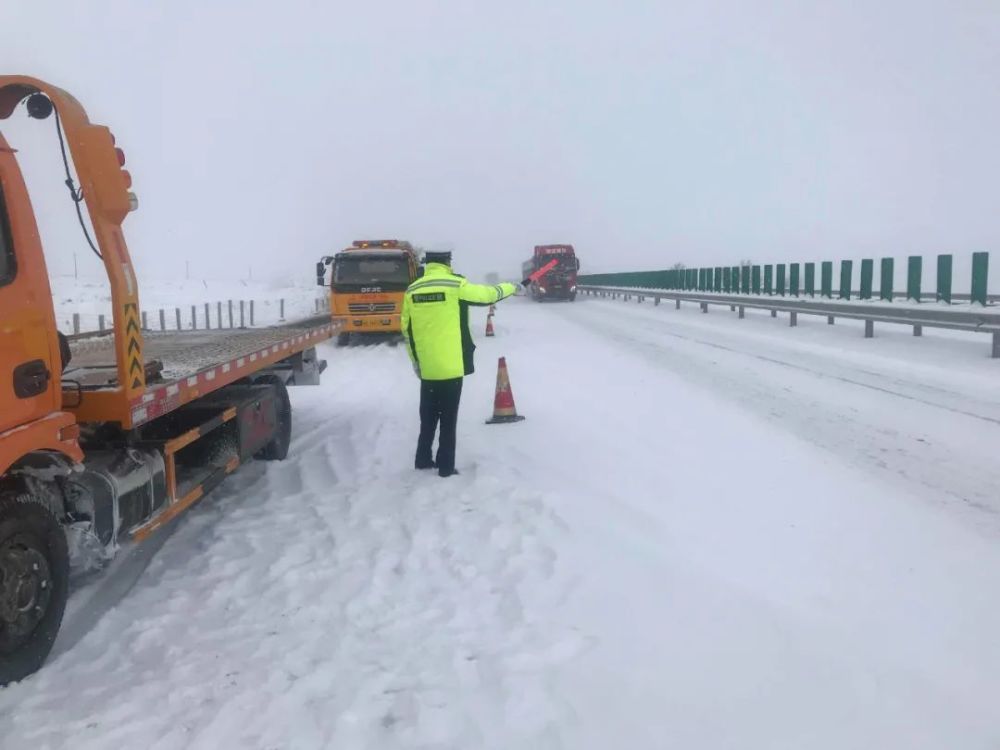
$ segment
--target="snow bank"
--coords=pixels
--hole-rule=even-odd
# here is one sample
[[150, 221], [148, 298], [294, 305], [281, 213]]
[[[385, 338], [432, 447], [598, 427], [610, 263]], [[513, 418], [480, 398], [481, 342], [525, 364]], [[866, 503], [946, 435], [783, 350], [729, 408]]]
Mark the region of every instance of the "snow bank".
[[[212, 328], [219, 327], [219, 303], [222, 307], [222, 327], [229, 327], [229, 300], [234, 304], [234, 325], [239, 326], [239, 303], [244, 302], [244, 321], [249, 326], [249, 302], [254, 301], [256, 325], [271, 325], [281, 321], [281, 300], [285, 300], [285, 320], [299, 319], [316, 313], [316, 301], [324, 296], [325, 290], [317, 286], [304, 286], [291, 283], [274, 283], [237, 280], [228, 281], [208, 280], [154, 280], [139, 282], [140, 307], [146, 312], [150, 328], [159, 329], [159, 310], [163, 310], [167, 330], [177, 329], [175, 309], [180, 308], [182, 327], [191, 328], [191, 307], [195, 306], [198, 329], [205, 326], [205, 304], [209, 304], [209, 321]], [[110, 291], [106, 281], [77, 280], [72, 277], [58, 276], [50, 279], [58, 326], [65, 334], [73, 331], [73, 314], [80, 314], [81, 331], [99, 331], [100, 315], [105, 316], [105, 325], [111, 327], [111, 304]]]

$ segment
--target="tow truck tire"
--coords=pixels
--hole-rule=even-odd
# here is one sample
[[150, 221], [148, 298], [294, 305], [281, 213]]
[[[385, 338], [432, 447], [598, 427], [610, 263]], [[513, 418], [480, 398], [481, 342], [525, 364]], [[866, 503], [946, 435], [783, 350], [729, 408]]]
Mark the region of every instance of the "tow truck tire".
[[281, 379], [273, 376], [268, 376], [257, 381], [257, 383], [271, 385], [274, 390], [275, 404], [278, 422], [274, 436], [255, 456], [258, 460], [283, 460], [287, 457], [290, 445], [292, 420], [291, 407], [287, 387]]
[[336, 341], [336, 347], [343, 347], [347, 346], [350, 342], [350, 338], [351, 334], [348, 332], [343, 332], [338, 334]]
[[23, 679], [40, 668], [51, 651], [61, 624], [68, 596], [69, 558], [65, 533], [59, 522], [48, 508], [26, 493], [0, 492], [0, 686]]

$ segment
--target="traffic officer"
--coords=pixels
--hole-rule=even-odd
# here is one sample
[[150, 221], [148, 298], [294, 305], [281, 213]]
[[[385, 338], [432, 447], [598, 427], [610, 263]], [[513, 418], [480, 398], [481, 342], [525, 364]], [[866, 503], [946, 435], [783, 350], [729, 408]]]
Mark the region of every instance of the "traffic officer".
[[[401, 315], [401, 328], [414, 369], [421, 381], [420, 414], [421, 424], [415, 459], [415, 469], [437, 468], [440, 477], [446, 477], [458, 474], [455, 468], [456, 428], [463, 377], [474, 373], [473, 354], [475, 347], [468, 326], [468, 309], [469, 305], [488, 306], [516, 293], [518, 287], [510, 282], [493, 286], [472, 284], [451, 270], [451, 252], [426, 252], [424, 274], [411, 284], [405, 293]], [[436, 458], [432, 459], [432, 443], [440, 422], [440, 434]]]

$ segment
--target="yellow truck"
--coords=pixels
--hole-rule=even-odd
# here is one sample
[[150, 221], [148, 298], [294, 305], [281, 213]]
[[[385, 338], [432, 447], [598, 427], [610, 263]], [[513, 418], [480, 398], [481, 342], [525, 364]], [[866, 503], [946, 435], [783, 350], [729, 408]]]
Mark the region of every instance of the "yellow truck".
[[[419, 263], [417, 253], [409, 242], [397, 240], [359, 240], [333, 256], [325, 256], [317, 263], [317, 284], [330, 287], [330, 306], [333, 322], [341, 327], [337, 342], [341, 346], [348, 344], [352, 336], [400, 334], [400, 316], [405, 289], [417, 278]], [[327, 267], [331, 270], [327, 280]]]

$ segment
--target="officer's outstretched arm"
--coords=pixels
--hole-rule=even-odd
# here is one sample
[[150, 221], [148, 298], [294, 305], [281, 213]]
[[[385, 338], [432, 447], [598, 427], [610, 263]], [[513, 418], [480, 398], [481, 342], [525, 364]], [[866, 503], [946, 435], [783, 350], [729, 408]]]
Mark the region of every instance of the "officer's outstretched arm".
[[495, 285], [482, 285], [465, 282], [459, 288], [459, 299], [474, 305], [485, 305], [494, 304], [503, 299], [514, 295], [516, 291], [516, 285], [506, 282]]

